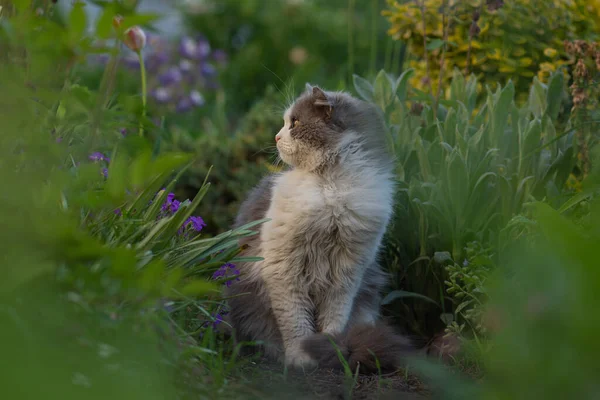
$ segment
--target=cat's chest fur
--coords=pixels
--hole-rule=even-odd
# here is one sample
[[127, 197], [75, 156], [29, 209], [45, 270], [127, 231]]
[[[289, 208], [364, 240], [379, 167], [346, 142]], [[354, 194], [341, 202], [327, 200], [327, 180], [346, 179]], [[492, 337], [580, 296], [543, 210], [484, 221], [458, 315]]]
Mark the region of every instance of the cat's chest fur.
[[302, 171], [294, 170], [283, 174], [276, 179], [273, 189], [271, 203], [266, 216], [271, 220], [264, 224], [261, 230], [261, 240], [264, 257], [284, 260], [288, 264], [293, 264], [296, 260], [300, 265], [315, 264], [328, 269], [337, 265], [348, 265], [367, 262], [374, 256], [392, 211], [392, 188], [385, 176], [373, 176], [366, 171], [362, 176], [355, 174], [330, 180]]

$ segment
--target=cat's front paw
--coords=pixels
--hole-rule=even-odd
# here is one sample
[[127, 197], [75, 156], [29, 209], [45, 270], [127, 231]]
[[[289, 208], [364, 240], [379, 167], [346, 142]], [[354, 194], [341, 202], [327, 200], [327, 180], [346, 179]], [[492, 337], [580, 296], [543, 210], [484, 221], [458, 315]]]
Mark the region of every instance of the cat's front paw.
[[285, 363], [287, 367], [292, 368], [296, 368], [305, 370], [310, 369], [317, 367], [317, 361], [312, 358], [309, 354], [300, 349], [295, 349], [291, 350], [287, 350], [285, 354]]

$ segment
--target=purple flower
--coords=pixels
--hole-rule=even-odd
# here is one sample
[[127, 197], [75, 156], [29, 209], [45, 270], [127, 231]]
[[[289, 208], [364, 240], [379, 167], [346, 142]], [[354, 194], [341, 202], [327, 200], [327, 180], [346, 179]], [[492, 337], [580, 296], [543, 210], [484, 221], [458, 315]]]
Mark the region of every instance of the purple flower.
[[58, 137], [55, 139], [56, 143], [61, 143], [63, 139], [62, 137]]
[[221, 314], [217, 314], [215, 317], [213, 324], [213, 328], [215, 328], [216, 330], [217, 325], [223, 322], [223, 315]]
[[205, 38], [201, 36], [198, 40], [197, 43], [198, 41], [196, 52], [196, 59], [200, 60], [204, 59], [210, 55], [211, 49], [209, 42]]
[[127, 132], [127, 129], [126, 128], [122, 128], [119, 130], [122, 136], [126, 136]]
[[182, 97], [178, 102], [176, 107], [176, 111], [179, 113], [184, 113], [191, 110], [193, 106], [192, 100], [188, 97]]
[[107, 54], [99, 54], [98, 56], [97, 54], [96, 61], [99, 63], [103, 65], [107, 64], [110, 59], [110, 56]]
[[236, 268], [235, 264], [229, 263], [229, 262], [219, 267], [220, 268], [213, 273], [212, 279], [216, 280], [220, 278], [231, 278], [235, 277], [237, 279], [233, 280], [229, 279], [223, 284], [229, 288], [233, 282], [239, 280], [240, 271]]
[[178, 210], [180, 206], [180, 202], [179, 201], [175, 199], [175, 197], [174, 193], [169, 193], [165, 202], [162, 206], [161, 208], [163, 212], [169, 212], [173, 214], [178, 211]]
[[188, 37], [183, 37], [180, 42], [179, 51], [181, 56], [186, 58], [193, 59], [197, 56], [198, 51], [198, 47], [196, 42], [192, 39]]
[[114, 214], [118, 215], [116, 216], [121, 216], [122, 214], [122, 212], [120, 208], [118, 208], [114, 210]]
[[98, 161], [103, 161], [110, 162], [110, 159], [99, 152], [93, 152], [89, 157], [90, 160], [95, 162]]
[[191, 102], [194, 106], [200, 107], [200, 106], [204, 105], [205, 101], [203, 96], [196, 90], [194, 90], [190, 92], [189, 98]]
[[104, 177], [104, 178], [108, 178], [108, 169], [106, 168], [102, 168], [101, 172]]
[[178, 67], [176, 66], [172, 66], [164, 73], [160, 75], [158, 79], [163, 86], [168, 86], [173, 84], [178, 83], [182, 80], [182, 75]]
[[146, 59], [145, 62], [148, 70], [153, 72], [159, 69], [162, 65], [166, 64], [169, 60], [169, 56], [166, 52], [160, 51], [156, 51], [149, 54]]
[[163, 104], [167, 103], [171, 98], [171, 96], [167, 88], [159, 87], [152, 91], [151, 95], [158, 103]]
[[207, 63], [204, 63], [201, 67], [201, 73], [203, 77], [209, 78], [215, 76], [217, 72], [216, 68], [212, 65]]
[[191, 72], [193, 68], [193, 63], [186, 59], [184, 59], [180, 61], [179, 65], [179, 69], [185, 74], [189, 73]]
[[139, 64], [139, 60], [137, 55], [133, 53], [132, 53], [127, 56], [123, 58], [123, 61], [124, 65], [130, 69], [135, 70], [139, 69], [140, 65]]
[[188, 218], [189, 223], [191, 223], [192, 227], [195, 231], [199, 232], [203, 229], [202, 228], [207, 226], [206, 224], [201, 217], [197, 216], [192, 216]]
[[214, 80], [210, 80], [205, 83], [205, 87], [208, 89], [215, 90], [219, 88], [220, 86], [218, 82]]
[[213, 60], [215, 60], [218, 64], [223, 65], [227, 63], [228, 57], [225, 51], [221, 49], [217, 49], [213, 51], [212, 56]]

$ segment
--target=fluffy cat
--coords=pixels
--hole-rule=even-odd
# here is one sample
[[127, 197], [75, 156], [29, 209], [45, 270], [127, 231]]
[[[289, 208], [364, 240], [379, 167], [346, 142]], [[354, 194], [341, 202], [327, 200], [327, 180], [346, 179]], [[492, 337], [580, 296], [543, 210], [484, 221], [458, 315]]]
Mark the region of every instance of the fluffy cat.
[[290, 168], [285, 172], [265, 177], [251, 192], [241, 207], [235, 223], [235, 227], [263, 218], [271, 219], [260, 226], [259, 234], [245, 239], [243, 243], [249, 246], [243, 255], [264, 257], [262, 262], [240, 264], [240, 281], [233, 283], [227, 290], [230, 312], [228, 317], [238, 341], [261, 341], [266, 355], [293, 367], [340, 367], [341, 364], [331, 338], [354, 370], [359, 363], [363, 371], [376, 370], [375, 355], [382, 369], [395, 369], [410, 347], [408, 341], [382, 322], [379, 315], [380, 289], [387, 279], [377, 263], [377, 254], [393, 208], [393, 162], [386, 148], [384, 124], [378, 108], [342, 92], [327, 92], [307, 84], [307, 90], [284, 112], [284, 125], [275, 138], [279, 156]]

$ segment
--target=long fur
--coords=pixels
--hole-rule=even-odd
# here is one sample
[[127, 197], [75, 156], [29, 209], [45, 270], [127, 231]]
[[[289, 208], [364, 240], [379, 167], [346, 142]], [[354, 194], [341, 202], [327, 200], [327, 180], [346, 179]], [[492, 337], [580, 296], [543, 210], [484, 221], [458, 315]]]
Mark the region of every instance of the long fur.
[[318, 333], [304, 340], [303, 349], [315, 359], [321, 368], [338, 369], [344, 369], [344, 361], [353, 373], [358, 368], [361, 373], [383, 373], [395, 371], [398, 367], [403, 365], [407, 356], [416, 354], [416, 350], [408, 339], [398, 334], [388, 325], [382, 321], [378, 321], [375, 325], [361, 325], [352, 327], [345, 333], [333, 335]]
[[[373, 106], [340, 92], [325, 92], [318, 88], [309, 86], [284, 114], [284, 126], [277, 135], [277, 146], [280, 158], [291, 167], [287, 171], [265, 177], [243, 203], [236, 219], [235, 227], [266, 217], [271, 220], [260, 226], [260, 234], [245, 239], [242, 244], [249, 245], [243, 256], [262, 256], [263, 261], [237, 265], [241, 272], [240, 280], [226, 289], [230, 310], [228, 317], [238, 341], [261, 341], [266, 355], [290, 366], [303, 368], [330, 363], [311, 348], [322, 348], [319, 333], [331, 335], [345, 347], [351, 359], [368, 367], [368, 349], [374, 350], [385, 366], [395, 364], [404, 341], [379, 321], [380, 291], [387, 281], [377, 261], [381, 241], [392, 214], [394, 186], [392, 159], [386, 148], [384, 124], [380, 112]], [[379, 338], [378, 343], [370, 342], [370, 338]]]

